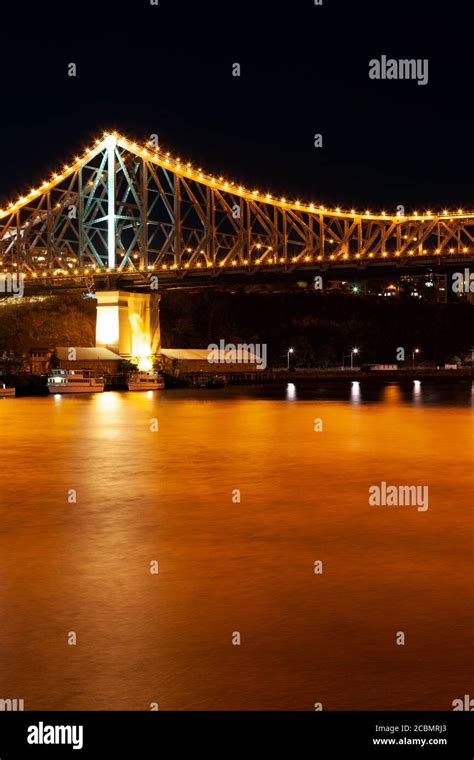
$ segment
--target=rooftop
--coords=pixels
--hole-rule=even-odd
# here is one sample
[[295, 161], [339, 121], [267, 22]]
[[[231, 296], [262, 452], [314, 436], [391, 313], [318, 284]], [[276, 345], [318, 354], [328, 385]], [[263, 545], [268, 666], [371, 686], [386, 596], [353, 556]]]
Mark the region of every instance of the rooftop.
[[59, 360], [68, 360], [72, 361], [71, 356], [71, 350], [75, 351], [75, 360], [78, 361], [112, 361], [110, 360], [120, 361], [121, 357], [117, 354], [106, 348], [94, 347], [56, 347], [56, 354]]
[[236, 346], [236, 350], [218, 350], [212, 351], [208, 349], [168, 349], [162, 348], [161, 353], [165, 358], [180, 360], [208, 361], [211, 354], [216, 363], [230, 363], [235, 362], [252, 364], [260, 361], [258, 357], [249, 351]]

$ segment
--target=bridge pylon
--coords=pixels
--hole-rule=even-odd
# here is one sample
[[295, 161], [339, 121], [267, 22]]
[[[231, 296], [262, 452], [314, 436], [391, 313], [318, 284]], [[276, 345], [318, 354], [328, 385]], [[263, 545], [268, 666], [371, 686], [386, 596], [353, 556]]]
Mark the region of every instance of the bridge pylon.
[[144, 292], [128, 292], [121, 290], [96, 291], [97, 303], [96, 336], [96, 346], [110, 349], [125, 359], [137, 360], [141, 370], [151, 369], [153, 358], [159, 353], [161, 346], [159, 307], [160, 296], [156, 293]]

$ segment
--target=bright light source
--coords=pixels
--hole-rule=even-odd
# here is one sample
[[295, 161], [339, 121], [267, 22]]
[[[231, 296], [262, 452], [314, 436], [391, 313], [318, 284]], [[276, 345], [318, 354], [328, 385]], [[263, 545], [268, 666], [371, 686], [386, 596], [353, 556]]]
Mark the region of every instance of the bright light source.
[[119, 319], [118, 306], [108, 304], [103, 305], [98, 301], [97, 308], [96, 337], [96, 345], [105, 347], [118, 345], [119, 335]]

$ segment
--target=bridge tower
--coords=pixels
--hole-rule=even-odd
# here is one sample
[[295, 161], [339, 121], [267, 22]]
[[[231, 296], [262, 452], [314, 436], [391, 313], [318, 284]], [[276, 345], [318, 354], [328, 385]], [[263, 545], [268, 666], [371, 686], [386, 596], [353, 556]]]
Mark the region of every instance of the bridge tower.
[[[109, 348], [124, 358], [138, 360], [140, 369], [151, 369], [153, 357], [159, 352], [160, 347], [159, 294], [149, 292], [130, 292], [123, 289], [97, 290], [96, 346]], [[107, 184], [104, 196], [106, 211], [107, 237], [107, 261], [109, 271], [115, 271], [117, 261], [117, 209], [116, 186], [117, 160], [116, 154], [117, 138], [113, 135], [109, 135], [105, 138], [106, 158], [105, 156]], [[141, 217], [142, 228], [147, 226], [145, 219]], [[123, 202], [120, 208], [123, 214]]]

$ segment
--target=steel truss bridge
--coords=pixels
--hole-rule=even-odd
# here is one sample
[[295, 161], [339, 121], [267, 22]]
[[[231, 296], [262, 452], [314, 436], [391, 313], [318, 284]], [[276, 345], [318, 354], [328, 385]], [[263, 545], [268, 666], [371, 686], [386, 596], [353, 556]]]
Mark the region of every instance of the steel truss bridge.
[[0, 208], [0, 278], [15, 272], [27, 281], [67, 287], [113, 283], [143, 288], [156, 273], [160, 282], [185, 284], [235, 280], [237, 275], [278, 276], [351, 271], [363, 276], [371, 271], [408, 273], [430, 269], [441, 272], [474, 263], [474, 213], [461, 210], [390, 215], [383, 212], [331, 209], [318, 204], [275, 197], [210, 174], [149, 144], [139, 145], [115, 133], [107, 134], [28, 194]]

